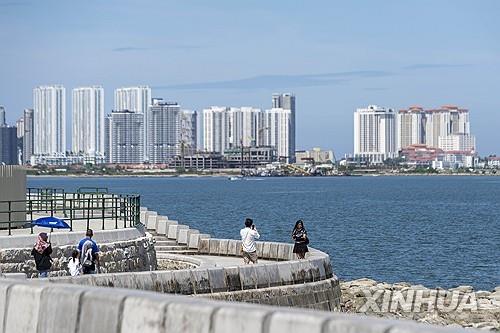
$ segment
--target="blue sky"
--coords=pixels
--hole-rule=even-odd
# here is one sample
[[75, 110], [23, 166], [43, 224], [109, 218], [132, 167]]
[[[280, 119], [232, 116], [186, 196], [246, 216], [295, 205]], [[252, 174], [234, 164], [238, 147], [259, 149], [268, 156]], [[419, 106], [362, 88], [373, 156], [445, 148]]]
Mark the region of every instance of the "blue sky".
[[181, 103], [182, 107], [198, 110], [211, 105], [270, 107], [272, 92], [294, 92], [297, 97], [297, 148], [308, 148], [318, 146], [335, 150], [338, 156], [352, 151], [353, 113], [356, 107], [374, 104], [397, 108], [418, 105], [431, 108], [446, 104], [455, 104], [470, 109], [471, 129], [476, 136], [480, 154], [500, 153], [500, 27], [498, 20], [500, 1], [421, 0], [417, 1], [268, 1], [154, 1], [144, 0], [28, 1], [0, 0], [0, 104], [6, 107], [10, 123], [21, 115], [23, 108], [32, 106], [32, 87], [42, 84], [63, 84], [67, 90], [67, 111], [70, 115], [70, 89], [80, 85], [101, 84], [105, 87], [107, 111], [112, 109], [114, 89], [120, 86], [147, 84], [153, 88], [153, 95]]

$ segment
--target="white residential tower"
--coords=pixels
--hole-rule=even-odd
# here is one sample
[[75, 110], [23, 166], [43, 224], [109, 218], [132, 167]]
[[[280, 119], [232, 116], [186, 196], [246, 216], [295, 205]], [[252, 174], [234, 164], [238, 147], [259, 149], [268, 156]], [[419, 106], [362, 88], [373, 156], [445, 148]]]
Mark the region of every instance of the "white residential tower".
[[72, 122], [73, 126], [72, 131], [72, 151], [75, 153], [81, 153], [90, 156], [104, 155], [104, 89], [100, 86], [91, 86], [89, 87], [81, 87], [73, 89], [72, 96], [72, 103], [73, 117]]
[[65, 88], [61, 85], [54, 85], [50, 86], [40, 86], [35, 88], [33, 92], [34, 136], [34, 154], [40, 154], [47, 155], [61, 153], [65, 153], [66, 149], [66, 93]]

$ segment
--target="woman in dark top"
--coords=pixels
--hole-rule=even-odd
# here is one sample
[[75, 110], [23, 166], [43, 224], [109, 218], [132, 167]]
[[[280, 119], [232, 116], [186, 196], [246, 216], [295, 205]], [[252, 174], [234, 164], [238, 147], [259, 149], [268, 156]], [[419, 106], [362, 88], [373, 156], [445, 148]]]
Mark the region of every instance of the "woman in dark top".
[[52, 264], [52, 260], [50, 256], [52, 252], [51, 244], [48, 242], [48, 238], [47, 233], [40, 233], [38, 236], [37, 241], [34, 247], [31, 252], [34, 257], [37, 271], [39, 272], [39, 277], [42, 278], [48, 277], [49, 272]]
[[293, 253], [297, 253], [296, 254], [299, 259], [304, 259], [305, 257], [306, 252], [308, 252], [308, 248], [307, 245], [309, 244], [309, 240], [305, 229], [302, 220], [298, 220], [296, 223], [292, 233], [292, 238], [295, 242], [294, 248], [293, 249]]

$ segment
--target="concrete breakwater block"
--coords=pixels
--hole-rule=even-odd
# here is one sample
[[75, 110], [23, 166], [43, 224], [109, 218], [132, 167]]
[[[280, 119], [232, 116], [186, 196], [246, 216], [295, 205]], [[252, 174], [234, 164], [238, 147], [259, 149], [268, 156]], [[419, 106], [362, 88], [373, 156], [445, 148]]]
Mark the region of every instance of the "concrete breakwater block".
[[313, 273], [314, 278], [315, 276], [315, 281], [319, 280], [323, 280], [326, 279], [326, 272], [324, 262], [322, 258], [318, 258], [314, 259], [310, 259], [309, 261], [314, 272]]
[[277, 259], [278, 257], [278, 249], [279, 243], [273, 242], [270, 243], [270, 248], [269, 259]]
[[156, 276], [151, 272], [148, 271], [144, 272], [139, 272], [134, 274], [135, 278], [134, 284], [135, 288], [133, 289], [148, 291], [154, 290], [155, 288], [156, 282], [155, 280]]
[[212, 255], [218, 255], [219, 253], [220, 244], [220, 240], [218, 239], [210, 239], [209, 242], [209, 251], [208, 253]]
[[165, 235], [167, 232], [167, 225], [168, 217], [164, 216], [159, 216], [157, 220], [156, 228], [156, 233], [159, 235]]
[[199, 249], [200, 245], [200, 243], [199, 245], [201, 239], [209, 239], [212, 237], [208, 234], [193, 233], [189, 235], [189, 242], [188, 247], [192, 249]]
[[161, 293], [172, 293], [173, 288], [172, 284], [174, 280], [173, 273], [175, 271], [158, 271], [156, 272], [151, 272], [154, 276], [154, 280], [155, 284], [154, 291]]
[[254, 265], [255, 272], [257, 279], [257, 288], [268, 288], [270, 285], [270, 279], [268, 271], [266, 265], [260, 264], [256, 265]]
[[237, 267], [226, 267], [225, 269], [224, 267], [226, 284], [228, 287], [228, 291], [233, 291], [242, 290], [242, 281], [241, 283], [239, 268]]
[[292, 274], [292, 268], [289, 262], [281, 262], [274, 265], [278, 267], [279, 275], [281, 281], [280, 285], [289, 285], [294, 283], [294, 278]]
[[[170, 239], [175, 239], [175, 241], [178, 237], [179, 230], [184, 229], [189, 229], [189, 227], [185, 225], [181, 225], [176, 223], [168, 226], [168, 232], [167, 237]], [[176, 220], [175, 222], [177, 222]]]
[[166, 222], [165, 233], [161, 234], [168, 237], [168, 234], [170, 226], [174, 225], [178, 225], [178, 221], [174, 220], [168, 220], [168, 218]]
[[193, 283], [195, 295], [196, 294], [203, 294], [210, 293], [211, 289], [209, 279], [209, 274], [207, 270], [205, 269], [195, 269], [190, 271], [191, 273], [192, 285]]
[[300, 260], [299, 263], [300, 271], [303, 272], [304, 276], [304, 282], [307, 283], [315, 281], [314, 275], [314, 271], [311, 265], [309, 260]]
[[149, 211], [147, 213], [147, 217], [146, 226], [147, 230], [155, 230], [158, 216], [157, 212]]
[[229, 255], [228, 254], [229, 239], [221, 239], [219, 244], [219, 248], [218, 255], [225, 256]]
[[290, 261], [289, 264], [291, 268], [293, 279], [296, 285], [297, 284], [305, 283], [306, 279], [306, 273], [303, 268], [303, 267], [299, 261]]
[[269, 242], [265, 242], [263, 243], [262, 258], [267, 259], [271, 258], [270, 257], [271, 251], [270, 252], [271, 243]]
[[182, 229], [180, 230], [179, 231], [179, 235], [177, 240], [178, 244], [188, 245], [189, 244], [190, 236], [193, 234], [198, 234], [199, 232], [198, 230], [194, 229]]
[[144, 211], [142, 206], [141, 208], [140, 215], [140, 219], [141, 223], [146, 224], [147, 220], [147, 214], [148, 210], [146, 208]]
[[331, 278], [333, 275], [333, 270], [330, 259], [327, 255], [326, 257], [323, 258], [323, 262], [325, 269], [326, 276], [327, 278]]
[[[124, 333], [155, 332], [191, 333], [196, 332], [275, 332], [293, 333], [297, 332], [318, 333], [363, 332], [379, 333], [386, 332], [403, 332], [407, 333], [434, 332], [466, 332], [462, 329], [453, 327], [446, 328], [414, 323], [402, 320], [387, 320], [370, 317], [294, 309], [288, 309], [231, 302], [216, 302], [198, 298], [156, 294], [129, 290], [96, 288], [35, 282], [31, 283], [0, 280], [0, 308], [4, 312], [0, 319], [0, 326], [3, 332], [44, 332], [59, 333], [92, 331], [97, 332], [120, 332]], [[326, 310], [331, 309], [328, 299], [336, 296], [328, 288], [328, 281], [307, 285], [297, 285], [263, 290], [261, 295], [255, 290], [241, 290], [231, 295], [231, 299], [264, 304], [272, 300], [271, 304], [287, 306], [299, 306]], [[226, 300], [227, 294], [218, 296]], [[471, 329], [470, 332], [481, 332]]]
[[262, 258], [264, 257], [263, 254], [264, 242], [256, 242], [256, 250], [258, 258]]
[[241, 282], [241, 286], [243, 290], [257, 288], [258, 280], [258, 278], [256, 270], [254, 265], [248, 265], [246, 266], [240, 266], [238, 267], [239, 273], [239, 277]]
[[[81, 300], [80, 318], [78, 332], [84, 332], [88, 331], [93, 332], [114, 332], [119, 325], [121, 305], [126, 297], [126, 294], [122, 293], [117, 293], [111, 289], [109, 290], [101, 289], [86, 292], [82, 295]], [[99, 317], [99, 321], [95, 319]]]
[[241, 252], [241, 245], [239, 245], [237, 240], [229, 240], [227, 250], [227, 255], [232, 256], [234, 256], [241, 255], [240, 250]]
[[[23, 284], [10, 287], [9, 294], [9, 307], [1, 307], [5, 311], [7, 319], [4, 325], [5, 332], [36, 332], [37, 328], [37, 323], [39, 319], [40, 297], [43, 287], [39, 286], [21, 285]], [[23, 311], [19, 311], [19, 309], [23, 309]]]
[[209, 279], [210, 289], [212, 293], [223, 292], [228, 291], [228, 288], [226, 282], [226, 274], [224, 269], [222, 268], [210, 268], [207, 270]]
[[264, 265], [267, 271], [269, 277], [269, 281], [270, 287], [280, 286], [281, 285], [281, 281], [279, 268], [276, 264], [272, 263], [273, 264], [266, 264]]
[[213, 313], [215, 312], [216, 308], [209, 304], [201, 302], [196, 303], [190, 302], [181, 303], [177, 303], [168, 305], [166, 313], [176, 314], [174, 315], [167, 316], [165, 324], [169, 332], [211, 332], [211, 326]]
[[181, 270], [179, 271], [173, 271], [172, 274], [173, 281], [169, 284], [172, 288], [172, 291], [169, 292], [171, 293], [189, 295], [194, 294], [194, 290], [195, 291], [193, 282], [191, 278], [191, 272], [188, 270]]
[[123, 306], [121, 328], [121, 333], [140, 332], [164, 332], [163, 324], [167, 306], [167, 302], [159, 296], [145, 298], [130, 296], [125, 299]]
[[293, 250], [293, 246], [292, 244], [282, 243], [278, 243], [278, 249], [277, 258], [280, 260], [292, 260], [294, 259]]
[[[193, 292], [192, 284], [191, 283], [191, 279], [189, 271], [183, 272], [180, 275], [178, 271], [164, 271], [166, 272], [157, 273], [156, 275], [157, 283], [160, 283], [162, 286], [162, 292], [165, 293], [178, 294], [182, 293], [181, 290], [185, 292], [189, 291]], [[183, 287], [179, 286], [184, 283]]]
[[[59, 286], [56, 288], [45, 288], [41, 294], [40, 309], [50, 309], [50, 311], [43, 311], [43, 317], [44, 327], [39, 328], [38, 332], [43, 333], [60, 333], [75, 332], [78, 317], [79, 303], [80, 298], [83, 293], [83, 289], [81, 288], [66, 285], [64, 286]], [[60, 316], [63, 312], [64, 316]]]
[[199, 242], [198, 247], [199, 253], [204, 254], [209, 254], [210, 252], [210, 239], [206, 238], [202, 238], [204, 239], [200, 239]]

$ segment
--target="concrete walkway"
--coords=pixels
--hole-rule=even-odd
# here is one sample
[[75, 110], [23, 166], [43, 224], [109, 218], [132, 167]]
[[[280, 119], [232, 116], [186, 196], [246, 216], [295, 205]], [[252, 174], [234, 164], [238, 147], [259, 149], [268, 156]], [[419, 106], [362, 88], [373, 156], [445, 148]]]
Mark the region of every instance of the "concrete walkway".
[[[196, 259], [194, 260], [199, 260], [203, 262], [203, 266], [207, 265], [211, 267], [233, 267], [240, 266], [244, 264], [242, 257], [223, 256], [201, 255], [190, 255], [189, 257]], [[265, 260], [260, 258], [257, 263], [262, 264], [271, 263], [276, 261]]]
[[[112, 230], [116, 228], [116, 223], [118, 224], [118, 228], [127, 228], [128, 226], [126, 223], [124, 226], [124, 221], [119, 219], [117, 223], [114, 219], [105, 219], [104, 224], [104, 229], [103, 228], [103, 220], [95, 218], [89, 221], [89, 227], [95, 231], [102, 230], [108, 230]], [[78, 220], [73, 222], [73, 231], [86, 231], [87, 227], [87, 220]], [[31, 228], [11, 228], [11, 235], [31, 235]], [[35, 227], [33, 229], [33, 234], [37, 234], [41, 232], [50, 232], [49, 228]], [[0, 236], [8, 236], [8, 229], [0, 229]], [[54, 233], [61, 232], [68, 232], [68, 229], [54, 229], [53, 231]], [[1, 223], [0, 226], [2, 228], [7, 228], [7, 223]], [[42, 217], [42, 215], [37, 215], [33, 217], [35, 218]], [[66, 219], [62, 216], [55, 216], [59, 218]], [[69, 220], [65, 220], [69, 224]]]

